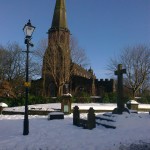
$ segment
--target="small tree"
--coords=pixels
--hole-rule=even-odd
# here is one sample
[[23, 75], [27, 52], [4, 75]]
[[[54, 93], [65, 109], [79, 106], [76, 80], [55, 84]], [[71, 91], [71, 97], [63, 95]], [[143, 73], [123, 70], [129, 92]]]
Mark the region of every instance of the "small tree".
[[105, 93], [103, 99], [103, 103], [109, 103], [110, 101], [108, 94], [109, 93]]
[[84, 49], [80, 47], [79, 46], [78, 42], [76, 38], [71, 36], [70, 40], [70, 44], [71, 56], [72, 62], [82, 66], [84, 68], [88, 67], [89, 65], [89, 61]]
[[[76, 38], [72, 36], [70, 38], [70, 48], [71, 54], [70, 52], [72, 62], [82, 66], [84, 68], [88, 67], [89, 65], [89, 60], [84, 49], [80, 47]], [[41, 67], [39, 74], [41, 74], [43, 59], [46, 48], [47, 50], [48, 45], [48, 41], [47, 39], [43, 39], [39, 41], [37, 47], [36, 45], [36, 49], [33, 54], [36, 58], [37, 58], [39, 66]]]

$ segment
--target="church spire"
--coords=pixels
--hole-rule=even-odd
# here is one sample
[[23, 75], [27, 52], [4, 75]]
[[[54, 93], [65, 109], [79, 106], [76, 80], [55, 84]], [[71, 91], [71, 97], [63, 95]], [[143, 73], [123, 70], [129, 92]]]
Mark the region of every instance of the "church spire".
[[56, 2], [53, 18], [51, 28], [50, 30], [68, 30], [67, 24], [66, 13], [66, 7], [65, 0], [56, 0]]

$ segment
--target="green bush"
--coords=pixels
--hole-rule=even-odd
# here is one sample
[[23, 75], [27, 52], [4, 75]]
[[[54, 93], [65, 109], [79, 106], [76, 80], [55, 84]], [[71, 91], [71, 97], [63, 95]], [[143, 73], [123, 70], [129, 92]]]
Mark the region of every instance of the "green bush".
[[50, 97], [44, 98], [46, 97], [38, 96], [30, 95], [29, 98], [29, 104], [40, 104], [51, 103], [55, 103], [60, 101], [60, 98], [54, 98]]
[[102, 98], [102, 102], [105, 103], [116, 103], [117, 101], [117, 94], [113, 92], [111, 93], [105, 93], [103, 97]]
[[[41, 104], [49, 103], [53, 103], [60, 102], [60, 98], [45, 98], [41, 96], [37, 96], [31, 95], [29, 93], [28, 101], [28, 105]], [[0, 98], [0, 102], [4, 102], [5, 103], [10, 107], [20, 106], [24, 106], [25, 104], [25, 97], [20, 97], [16, 98]]]
[[17, 99], [19, 98], [0, 98], [0, 102], [4, 102], [5, 103], [10, 107], [20, 106], [24, 105], [24, 99], [23, 98]]
[[76, 101], [76, 97], [72, 96], [71, 100], [73, 102], [71, 103], [76, 103], [77, 99]]
[[29, 98], [29, 105], [35, 104], [39, 104], [52, 103], [56, 103], [61, 102], [61, 97], [56, 97], [58, 98], [54, 97], [50, 97], [44, 98], [46, 97], [38, 96], [30, 95]]
[[108, 94], [109, 93], [105, 93], [103, 99], [102, 97], [103, 103], [109, 103], [110, 101]]
[[109, 98], [109, 102], [112, 103], [116, 103], [117, 101], [117, 94], [114, 92], [110, 93], [108, 93]]
[[136, 100], [140, 103], [150, 104], [150, 95], [143, 95], [140, 99]]
[[77, 94], [73, 97], [73, 101], [76, 103], [90, 103], [91, 101], [91, 99], [89, 93], [82, 91], [83, 92], [78, 92], [78, 94]]

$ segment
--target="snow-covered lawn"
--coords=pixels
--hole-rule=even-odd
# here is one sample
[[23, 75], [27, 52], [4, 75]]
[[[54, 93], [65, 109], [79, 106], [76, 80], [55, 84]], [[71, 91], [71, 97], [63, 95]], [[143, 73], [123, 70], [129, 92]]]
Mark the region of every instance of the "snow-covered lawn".
[[[76, 104], [78, 103], [73, 103], [72, 106], [72, 110], [77, 104], [79, 107], [79, 109], [86, 110], [87, 110], [91, 107], [92, 107], [96, 110], [112, 110], [117, 107], [117, 105], [112, 103], [113, 104], [99, 103], [80, 103]], [[59, 109], [61, 109], [61, 103], [51, 103], [47, 104], [43, 104], [29, 105], [29, 110], [38, 110], [49, 111], [53, 111]], [[24, 106], [20, 106], [22, 107], [15, 107], [5, 108], [4, 110], [8, 111], [12, 111], [23, 112], [24, 110]], [[150, 109], [150, 104], [149, 107]]]
[[[112, 111], [113, 109], [117, 107], [117, 104], [113, 103], [80, 103], [76, 104], [78, 103], [73, 103], [72, 106], [72, 110], [77, 104], [79, 107], [79, 109], [83, 110], [87, 110], [91, 107], [93, 107], [94, 110], [108, 110]], [[47, 104], [43, 104], [29, 105], [29, 110], [36, 110], [49, 111], [53, 111], [59, 109], [61, 109], [61, 103], [51, 103]], [[9, 111], [25, 112], [24, 111], [24, 106], [20, 106], [22, 107], [12, 107], [4, 108], [4, 110]], [[143, 108], [146, 109], [150, 109], [150, 104], [139, 104], [139, 109]]]
[[[150, 150], [150, 116], [148, 113], [130, 114], [125, 113], [122, 115], [115, 115], [116, 124], [116, 129], [106, 129], [105, 127], [99, 126], [92, 130], [83, 129], [80, 127], [73, 126], [73, 120], [72, 115], [66, 115], [64, 120], [47, 120], [47, 116], [29, 116], [29, 135], [23, 136], [23, 115], [11, 115], [13, 116], [5, 115], [0, 115], [0, 150], [120, 150], [124, 150], [131, 146], [135, 147], [135, 144], [139, 144], [147, 143], [144, 149], [142, 150]], [[82, 117], [86, 117], [87, 114], [81, 114]], [[96, 115], [102, 115], [101, 113]]]

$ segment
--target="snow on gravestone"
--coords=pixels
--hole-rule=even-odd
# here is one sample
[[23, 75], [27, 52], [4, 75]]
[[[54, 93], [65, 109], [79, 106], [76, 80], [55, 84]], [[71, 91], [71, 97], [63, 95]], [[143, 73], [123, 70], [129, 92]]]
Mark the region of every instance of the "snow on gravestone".
[[2, 112], [3, 108], [7, 107], [9, 106], [5, 103], [1, 102], [0, 105], [0, 115]]
[[129, 109], [134, 110], [138, 110], [138, 107], [139, 103], [134, 100], [129, 100], [126, 104]]

